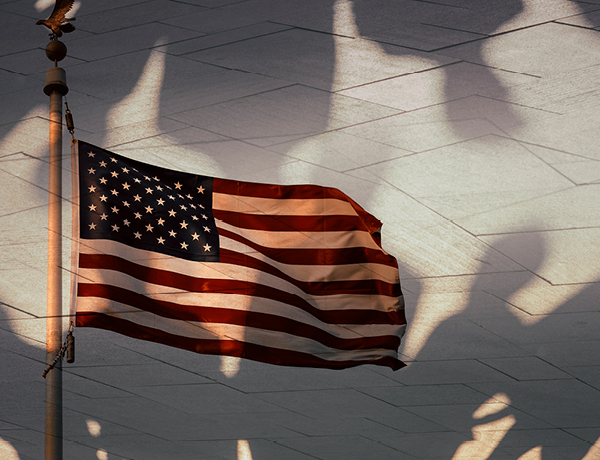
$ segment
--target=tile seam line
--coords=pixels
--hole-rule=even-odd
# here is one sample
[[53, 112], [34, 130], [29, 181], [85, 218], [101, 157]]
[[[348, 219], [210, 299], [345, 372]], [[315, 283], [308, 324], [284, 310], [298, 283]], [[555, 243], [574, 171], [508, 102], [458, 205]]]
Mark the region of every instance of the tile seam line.
[[[304, 86], [297, 83], [291, 83], [275, 88], [265, 90], [242, 96], [236, 97], [222, 101], [217, 102], [177, 112], [175, 111], [167, 115], [164, 115], [165, 118], [181, 123], [188, 124], [188, 123], [172, 118], [175, 115], [184, 114], [188, 112], [200, 110], [210, 107], [212, 107], [232, 102], [273, 92], [291, 88], [295, 86]], [[267, 75], [251, 72], [244, 71], [239, 69], [226, 69], [229, 70], [238, 71], [271, 78], [275, 78]], [[196, 125], [188, 125], [192, 127]], [[198, 128], [205, 129], [205, 128], [198, 127]], [[199, 60], [194, 62], [200, 62]]]
[[[355, 85], [336, 90], [328, 91], [334, 94], [342, 93], [341, 92], [358, 88], [391, 80], [398, 78], [424, 73], [440, 69], [464, 62], [468, 63], [467, 61], [460, 60], [446, 64], [442, 64], [430, 68], [419, 70], [412, 72], [408, 72], [383, 78], [381, 79]], [[347, 95], [339, 94], [348, 97], [353, 97]]]
[[[561, 232], [566, 231], [577, 230], [581, 230], [600, 229], [600, 226], [582, 226], [580, 227], [561, 228], [551, 229], [538, 229], [534, 230], [512, 231], [507, 232], [491, 233], [473, 234], [474, 236], [479, 237], [496, 236], [500, 236], [518, 234], [544, 233]], [[568, 284], [579, 284], [577, 283], [565, 283]], [[553, 193], [549, 194], [544, 196], [552, 195]]]
[[[294, 29], [294, 27], [288, 27], [290, 28], [277, 31], [271, 32], [255, 35], [251, 37], [241, 39], [221, 44], [186, 52], [179, 54], [165, 52], [166, 54], [170, 54], [174, 56], [181, 57], [185, 57], [191, 54], [195, 53], [199, 53], [221, 47], [228, 46], [233, 44], [246, 42], [255, 39], [278, 34], [284, 32]], [[208, 34], [203, 36], [194, 38], [177, 43], [184, 43], [185, 41], [189, 41], [213, 36], [218, 34]], [[243, 29], [243, 27], [239, 27], [241, 28], [231, 30], [236, 30]], [[256, 24], [262, 24], [261, 22]], [[162, 46], [168, 46], [167, 44]]]
[[[527, 25], [508, 30], [495, 33], [487, 34], [483, 37], [478, 38], [471, 41], [448, 46], [437, 49], [432, 51], [438, 52], [444, 50], [459, 47], [463, 45], [501, 36], [509, 34], [515, 32], [519, 32], [525, 30], [552, 23], [556, 23], [556, 19], [551, 19], [553, 20], [544, 21], [534, 24]], [[460, 31], [458, 32], [476, 33], [478, 32], [469, 31], [461, 29], [453, 29], [449, 29], [451, 30]], [[438, 27], [444, 27], [433, 24], [423, 23], [424, 25], [428, 25]]]

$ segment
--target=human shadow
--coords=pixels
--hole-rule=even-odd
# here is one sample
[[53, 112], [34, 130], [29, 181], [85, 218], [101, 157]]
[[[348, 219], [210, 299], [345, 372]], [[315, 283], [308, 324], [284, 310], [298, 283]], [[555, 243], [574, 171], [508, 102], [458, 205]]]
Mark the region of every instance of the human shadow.
[[579, 459], [584, 457], [600, 434], [600, 429], [591, 429], [586, 438], [576, 427], [600, 426], [600, 415], [597, 410], [600, 384], [591, 377], [581, 378], [591, 360], [584, 358], [594, 344], [594, 319], [599, 309], [593, 302], [600, 290], [600, 283], [591, 283], [557, 308], [537, 318], [509, 303], [512, 297], [538, 277], [536, 273], [544, 261], [547, 249], [540, 237], [523, 242], [518, 235], [510, 235], [495, 243], [481, 262], [485, 263], [499, 250], [520, 248], [523, 262], [530, 270], [509, 274], [479, 274], [472, 287], [470, 301], [464, 310], [446, 320], [435, 329], [416, 358], [416, 362], [434, 360], [472, 360], [473, 364], [489, 366], [484, 376], [457, 375], [457, 380], [481, 395], [477, 406], [465, 405], [454, 426], [452, 421], [445, 423], [450, 428], [463, 433], [465, 420], [470, 420], [473, 440], [448, 446], [448, 455], [464, 454], [471, 445], [481, 455], [490, 444], [495, 446], [485, 459], [518, 458], [533, 448], [540, 450], [540, 459], [555, 458], [555, 446], [568, 445], [570, 458]]

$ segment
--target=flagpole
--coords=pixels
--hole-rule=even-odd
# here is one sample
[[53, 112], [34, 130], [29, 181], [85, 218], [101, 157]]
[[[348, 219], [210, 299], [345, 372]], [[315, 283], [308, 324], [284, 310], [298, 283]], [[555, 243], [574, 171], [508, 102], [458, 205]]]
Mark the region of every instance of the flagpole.
[[[54, 36], [46, 48], [46, 56], [55, 63], [47, 72], [44, 93], [49, 96], [49, 187], [48, 210], [48, 242], [46, 336], [46, 360], [49, 367], [54, 362], [61, 349], [62, 343], [62, 322], [63, 318], [62, 299], [62, 140], [62, 97], [68, 93], [65, 71], [56, 64], [66, 56], [66, 46]], [[44, 460], [62, 460], [63, 456], [62, 380], [61, 359], [59, 359], [46, 376], [45, 448]]]

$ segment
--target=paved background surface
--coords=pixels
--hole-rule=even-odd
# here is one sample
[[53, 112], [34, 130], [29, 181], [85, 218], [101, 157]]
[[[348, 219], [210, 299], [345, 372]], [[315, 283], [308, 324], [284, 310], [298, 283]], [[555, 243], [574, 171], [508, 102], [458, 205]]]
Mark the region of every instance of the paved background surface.
[[[397, 372], [368, 366], [342, 371], [285, 368], [188, 353], [90, 329], [77, 329], [77, 362], [64, 369], [65, 459], [280, 460], [450, 459], [600, 460], [600, 199], [600, 0], [452, 0], [426, 1], [272, 0], [83, 0], [77, 3], [77, 31], [63, 37], [70, 54], [63, 62], [70, 88], [67, 98], [75, 119], [77, 137], [138, 159], [172, 168], [233, 179], [281, 183], [313, 183], [338, 187], [383, 221], [383, 247], [398, 258], [410, 325], [400, 352], [410, 366]], [[0, 360], [0, 458], [30, 460], [43, 457], [46, 258], [48, 101], [42, 90], [48, 62], [43, 51], [49, 36], [35, 21], [48, 16], [51, 1], [0, 1]], [[65, 160], [65, 204], [70, 196], [68, 164]], [[64, 262], [69, 267], [69, 236], [66, 232]], [[65, 270], [65, 306], [69, 276]]]

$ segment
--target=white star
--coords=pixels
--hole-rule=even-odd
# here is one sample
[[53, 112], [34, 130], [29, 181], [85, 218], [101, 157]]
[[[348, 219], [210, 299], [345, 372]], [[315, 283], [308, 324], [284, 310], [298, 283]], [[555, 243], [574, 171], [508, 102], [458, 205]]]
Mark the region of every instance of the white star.
[[141, 235], [142, 237], [141, 233], [137, 232], [134, 233], [135, 237], [135, 238], [140, 239], [141, 239]]
[[165, 220], [161, 218], [159, 218], [158, 221], [158, 225], [164, 226], [164, 224]]
[[96, 191], [96, 187], [92, 185], [89, 188], [89, 192], [92, 193], [94, 193]]
[[182, 188], [182, 184], [178, 182], [174, 184], [175, 188], [178, 190], [180, 190]]
[[164, 189], [162, 187], [158, 185], [157, 187], [156, 185], [156, 189], [159, 191], [161, 191]]
[[184, 221], [183, 220], [180, 224], [182, 229], [187, 229], [188, 223], [187, 223]]
[[169, 210], [171, 211], [168, 211], [170, 217], [175, 217], [176, 213], [174, 210]]
[[148, 213], [152, 213], [153, 209], [152, 207], [148, 206], [145, 209], [147, 214]]
[[141, 219], [142, 217], [142, 215], [140, 213], [136, 212], [134, 214], [136, 219]]
[[112, 192], [111, 193], [116, 196], [117, 196], [119, 192], [115, 189], [114, 189], [110, 191]]
[[100, 161], [100, 163], [99, 163], [101, 167], [106, 167], [107, 165], [105, 161]]
[[138, 178], [134, 178], [134, 181], [137, 183], [141, 183], [141, 180]]
[[95, 223], [91, 223], [90, 225], [89, 223], [89, 229], [92, 230], [96, 229], [96, 225]]
[[90, 151], [89, 153], [88, 151], [88, 157], [95, 157], [95, 153], [94, 153]]
[[130, 186], [128, 183], [123, 183], [122, 185], [125, 190], [129, 190]]
[[154, 176], [153, 178], [155, 181], [159, 181], [160, 179], [158, 177]]
[[129, 171], [126, 167], [122, 167], [122, 171], [126, 174], [130, 173], [129, 172]]
[[107, 183], [107, 179], [103, 178], [100, 178], [99, 180], [101, 184], [105, 185]]
[[111, 226], [113, 231], [118, 232], [120, 227], [119, 228], [116, 224]]
[[147, 225], [146, 226], [146, 231], [151, 232], [153, 231], [153, 227], [149, 224]]
[[114, 205], [111, 209], [113, 213], [118, 213], [119, 211], [119, 209], [115, 206]]
[[116, 159], [113, 157], [110, 158], [112, 162], [117, 163], [117, 159]]
[[195, 214], [194, 216], [193, 214], [192, 219], [196, 221], [197, 219], [198, 221], [198, 218]]
[[125, 219], [123, 222], [124, 225], [126, 226], [130, 226], [131, 222], [130, 224], [130, 221], [127, 220], [129, 219]]
[[96, 210], [96, 206], [92, 204], [92, 205], [89, 206], [90, 211], [94, 211]]
[[209, 218], [205, 215], [203, 214], [202, 214], [201, 217], [206, 220]]
[[161, 244], [165, 245], [164, 244], [164, 240], [165, 242], [164, 238], [160, 237], [158, 239], [158, 243]]
[[97, 171], [93, 168], [89, 168], [88, 171], [89, 174], [95, 174], [95, 171]]
[[147, 176], [144, 176], [144, 179], [148, 181], [151, 181], [151, 178]]
[[185, 211], [187, 210], [187, 207], [183, 205], [180, 205], [181, 209]]
[[157, 200], [157, 204], [160, 205], [164, 205], [164, 200], [161, 198]]
[[188, 247], [188, 245], [184, 242], [181, 243], [181, 248], [183, 249], [187, 249]]
[[100, 196], [100, 200], [103, 202], [106, 202], [107, 201], [107, 197], [105, 195], [101, 195], [103, 196]]
[[189, 199], [193, 199], [193, 197], [189, 194], [185, 196]]
[[203, 227], [205, 232], [210, 233], [210, 228], [206, 226]]
[[176, 199], [171, 195], [168, 195], [168, 198], [172, 200]]
[[203, 246], [205, 247], [203, 247], [206, 252], [207, 250], [207, 252], [211, 250], [211, 246], [207, 244], [205, 245]]
[[104, 212], [102, 215], [100, 215], [101, 220], [107, 220], [108, 214], [107, 216]]
[[174, 237], [176, 236], [176, 231], [175, 233], [172, 229], [170, 232], [169, 230], [169, 236]]
[[137, 195], [135, 195], [134, 198], [135, 201], [140, 201], [141, 203], [141, 196]]
[[146, 188], [146, 193], [148, 194], [152, 194], [153, 192], [154, 191], [150, 188]]
[[118, 178], [119, 173], [115, 171], [112, 171], [111, 173], [112, 177], [116, 178], [117, 176]]
[[201, 186], [199, 187], [197, 187], [198, 193], [199, 193], [203, 194], [205, 189]]
[[126, 201], [124, 201], [122, 202], [125, 207], [130, 207], [130, 204]]
[[196, 206], [194, 204], [190, 204], [191, 208], [196, 209]]
[[201, 235], [198, 235], [195, 231], [195, 233], [191, 235], [194, 241], [195, 240], [199, 240], [199, 236]]

